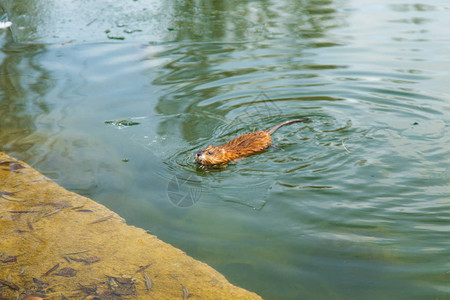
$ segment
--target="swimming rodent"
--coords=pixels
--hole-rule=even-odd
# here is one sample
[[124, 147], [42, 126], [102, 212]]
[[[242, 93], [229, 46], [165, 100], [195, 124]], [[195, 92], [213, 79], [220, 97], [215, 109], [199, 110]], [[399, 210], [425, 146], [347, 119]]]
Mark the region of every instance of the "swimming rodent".
[[259, 153], [271, 146], [272, 146], [272, 142], [271, 135], [279, 128], [286, 125], [297, 122], [304, 122], [310, 120], [307, 118], [303, 118], [301, 119], [294, 119], [283, 122], [265, 131], [260, 131], [244, 134], [234, 139], [223, 145], [213, 146], [215, 145], [210, 145], [196, 154], [196, 162], [204, 166], [218, 166], [246, 157]]

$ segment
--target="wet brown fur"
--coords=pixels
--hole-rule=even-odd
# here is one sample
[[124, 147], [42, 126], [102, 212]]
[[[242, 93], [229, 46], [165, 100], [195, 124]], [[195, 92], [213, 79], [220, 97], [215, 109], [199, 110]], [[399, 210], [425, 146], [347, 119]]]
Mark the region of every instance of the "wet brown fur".
[[216, 166], [220, 165], [259, 153], [263, 151], [272, 145], [271, 134], [281, 127], [296, 122], [301, 122], [309, 120], [305, 118], [303, 119], [296, 119], [287, 121], [279, 124], [266, 131], [260, 131], [244, 134], [234, 139], [223, 145], [216, 146], [210, 145], [197, 153], [196, 158], [197, 163], [210, 166]]

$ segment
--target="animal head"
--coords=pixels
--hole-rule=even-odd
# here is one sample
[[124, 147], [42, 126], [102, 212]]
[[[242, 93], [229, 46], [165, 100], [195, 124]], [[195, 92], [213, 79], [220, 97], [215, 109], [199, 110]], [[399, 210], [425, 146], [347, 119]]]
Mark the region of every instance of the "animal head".
[[203, 165], [218, 165], [229, 161], [227, 159], [226, 157], [225, 150], [222, 146], [217, 146], [209, 145], [204, 149], [200, 151], [196, 154], [196, 162]]

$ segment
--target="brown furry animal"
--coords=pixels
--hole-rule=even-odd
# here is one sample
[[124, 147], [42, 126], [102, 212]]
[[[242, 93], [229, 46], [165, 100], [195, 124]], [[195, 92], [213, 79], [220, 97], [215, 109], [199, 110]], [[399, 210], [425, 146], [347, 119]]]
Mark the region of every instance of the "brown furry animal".
[[210, 145], [196, 154], [196, 162], [204, 166], [218, 166], [255, 154], [259, 153], [271, 146], [273, 147], [271, 136], [275, 131], [281, 127], [292, 123], [308, 121], [307, 117], [302, 119], [295, 119], [286, 121], [275, 126], [266, 131], [260, 131], [244, 134], [234, 139], [223, 145], [216, 146]]

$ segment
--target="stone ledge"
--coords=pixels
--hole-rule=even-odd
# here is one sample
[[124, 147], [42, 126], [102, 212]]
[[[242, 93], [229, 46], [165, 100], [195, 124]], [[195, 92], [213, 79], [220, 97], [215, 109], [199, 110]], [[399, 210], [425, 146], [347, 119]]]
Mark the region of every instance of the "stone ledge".
[[142, 229], [127, 225], [120, 216], [90, 199], [68, 191], [44, 176], [26, 164], [0, 152], [0, 237], [0, 299], [24, 299], [40, 299], [44, 298], [53, 299], [262, 299], [258, 295], [230, 284], [224, 276], [209, 266], [190, 257], [180, 250], [147, 233]]

